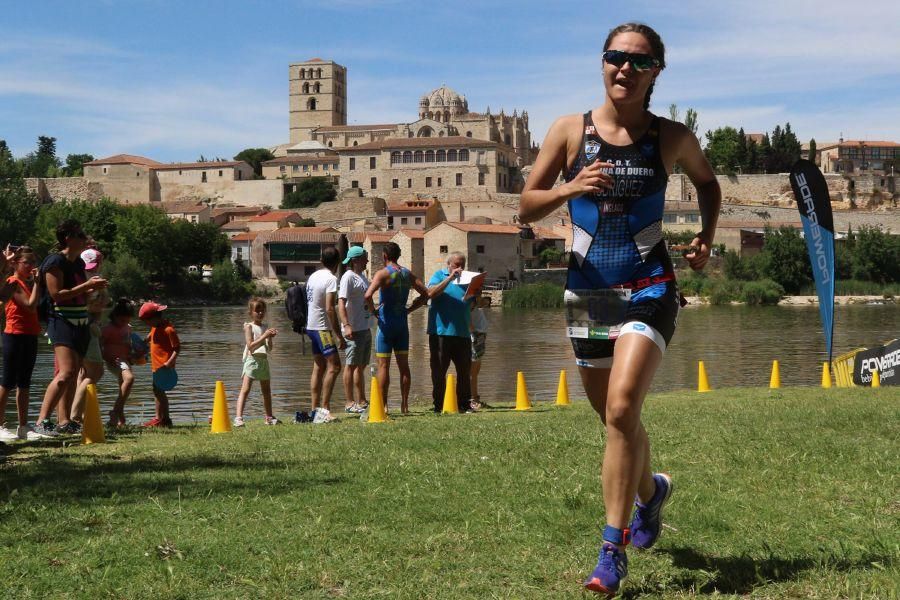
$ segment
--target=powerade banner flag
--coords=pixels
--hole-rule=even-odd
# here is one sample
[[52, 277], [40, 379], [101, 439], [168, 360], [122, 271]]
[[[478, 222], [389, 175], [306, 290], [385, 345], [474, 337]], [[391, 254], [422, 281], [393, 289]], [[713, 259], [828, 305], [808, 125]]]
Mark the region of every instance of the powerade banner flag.
[[872, 372], [877, 370], [879, 374], [881, 385], [895, 385], [900, 386], [900, 340], [893, 340], [885, 345], [858, 352], [854, 358], [853, 382], [856, 386], [870, 386], [873, 378]]
[[833, 218], [827, 186], [823, 175], [813, 162], [801, 158], [791, 167], [790, 180], [800, 214], [815, 281], [819, 302], [820, 313], [825, 337], [829, 364], [832, 357], [833, 314], [834, 310], [834, 233]]

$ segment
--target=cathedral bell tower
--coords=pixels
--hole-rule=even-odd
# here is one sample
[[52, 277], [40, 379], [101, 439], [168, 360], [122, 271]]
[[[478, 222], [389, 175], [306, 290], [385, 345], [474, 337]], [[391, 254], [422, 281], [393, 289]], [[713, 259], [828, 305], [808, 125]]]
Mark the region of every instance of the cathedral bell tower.
[[332, 61], [326, 61], [319, 58], [314, 58], [307, 61], [289, 64], [289, 101], [290, 143], [312, 140], [311, 131], [317, 127], [343, 125], [347, 124], [347, 91], [346, 68]]

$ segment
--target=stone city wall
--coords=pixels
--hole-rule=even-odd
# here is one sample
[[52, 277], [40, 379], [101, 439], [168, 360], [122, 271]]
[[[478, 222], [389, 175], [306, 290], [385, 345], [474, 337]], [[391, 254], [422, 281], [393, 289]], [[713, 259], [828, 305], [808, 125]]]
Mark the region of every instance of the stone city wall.
[[81, 177], [67, 177], [65, 178], [25, 178], [25, 184], [28, 191], [36, 194], [44, 202], [52, 202], [77, 199], [91, 201], [96, 201], [103, 197], [102, 188], [99, 184], [90, 182]]
[[283, 182], [279, 179], [274, 180], [259, 180], [239, 181], [233, 180], [211, 181], [207, 183], [190, 184], [176, 183], [164, 183], [160, 185], [160, 199], [164, 202], [191, 200], [207, 200], [215, 204], [242, 206], [268, 206], [274, 209], [281, 205]]

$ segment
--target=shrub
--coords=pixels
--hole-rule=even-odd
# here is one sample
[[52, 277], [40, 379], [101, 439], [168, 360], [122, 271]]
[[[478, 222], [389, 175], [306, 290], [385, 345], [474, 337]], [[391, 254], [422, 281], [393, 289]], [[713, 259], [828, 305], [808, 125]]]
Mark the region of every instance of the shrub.
[[102, 272], [104, 277], [109, 280], [109, 291], [112, 298], [126, 297], [135, 299], [147, 297], [151, 291], [147, 272], [133, 256], [127, 253], [120, 253], [116, 258], [115, 262], [108, 260], [103, 263]]
[[731, 302], [739, 300], [741, 296], [742, 283], [734, 280], [718, 279], [710, 280], [710, 284], [705, 291], [710, 304], [717, 305], [727, 304]]
[[678, 285], [681, 292], [686, 296], [704, 296], [709, 283], [709, 277], [702, 272], [689, 271], [687, 274], [678, 279]]
[[754, 260], [754, 257], [742, 257], [736, 252], [732, 250], [727, 250], [724, 255], [723, 268], [725, 276], [729, 279], [745, 281], [752, 281], [757, 280], [759, 276], [758, 267], [758, 260]]
[[523, 285], [513, 289], [504, 291], [503, 296], [503, 307], [508, 308], [561, 308], [565, 305], [563, 301], [564, 289], [560, 286], [548, 283], [540, 283]]
[[772, 305], [777, 304], [784, 295], [784, 288], [777, 283], [769, 279], [757, 281], [750, 281], [743, 283], [740, 293], [740, 300], [749, 305]]
[[255, 288], [253, 284], [242, 280], [235, 267], [231, 261], [226, 259], [214, 266], [211, 278], [209, 284], [211, 294], [214, 299], [226, 302], [239, 302], [245, 300], [255, 292]]

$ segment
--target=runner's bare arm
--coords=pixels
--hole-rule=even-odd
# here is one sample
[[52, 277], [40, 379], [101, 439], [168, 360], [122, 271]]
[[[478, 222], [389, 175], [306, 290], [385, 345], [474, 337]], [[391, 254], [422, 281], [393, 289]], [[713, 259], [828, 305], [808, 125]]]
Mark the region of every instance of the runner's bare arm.
[[374, 296], [383, 284], [386, 276], [385, 270], [381, 269], [375, 274], [364, 296], [364, 299], [371, 313], [374, 314], [377, 310], [377, 309], [374, 303]]
[[692, 132], [682, 125], [680, 126], [677, 162], [696, 188], [701, 216], [702, 228], [690, 245], [699, 249], [684, 255], [691, 268], [699, 271], [706, 265], [714, 239], [716, 227], [721, 205], [721, 190], [712, 168], [705, 156], [696, 137]]
[[612, 178], [600, 170], [613, 165], [597, 162], [585, 168], [570, 182], [554, 187], [556, 180], [566, 167], [571, 149], [576, 157], [581, 138], [581, 115], [569, 115], [556, 120], [548, 132], [522, 193], [518, 215], [520, 222], [527, 223], [543, 219], [570, 199], [585, 193], [595, 193], [612, 186]]

